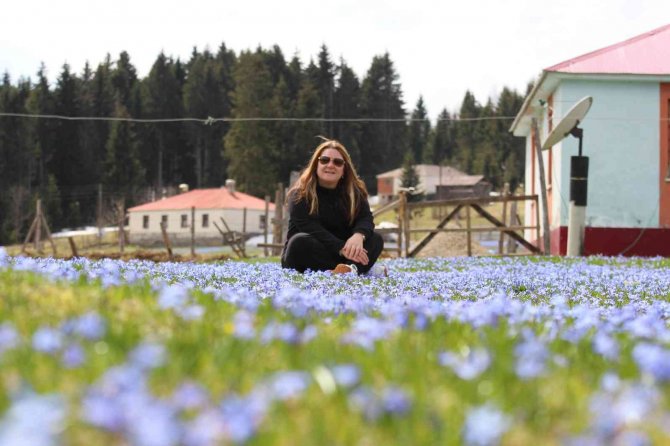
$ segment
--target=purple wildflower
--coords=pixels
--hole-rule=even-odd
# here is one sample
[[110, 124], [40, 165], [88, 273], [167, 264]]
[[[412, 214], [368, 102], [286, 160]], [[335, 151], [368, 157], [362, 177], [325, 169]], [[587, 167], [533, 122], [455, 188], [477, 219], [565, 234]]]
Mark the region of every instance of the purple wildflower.
[[483, 348], [478, 348], [474, 349], [467, 349], [466, 355], [452, 352], [444, 352], [439, 355], [439, 361], [441, 365], [451, 368], [458, 377], [465, 380], [471, 380], [481, 375], [489, 366], [491, 362], [491, 357], [488, 351]]
[[511, 425], [511, 418], [496, 408], [487, 404], [469, 410], [467, 414], [463, 429], [463, 439], [466, 445], [485, 446], [489, 446], [498, 444], [502, 435], [508, 430]]
[[62, 348], [63, 344], [63, 337], [60, 331], [46, 327], [42, 327], [33, 334], [32, 343], [34, 349], [39, 352], [51, 354], [54, 354]]
[[635, 346], [632, 353], [633, 358], [641, 371], [648, 374], [661, 381], [666, 381], [670, 379], [670, 350], [664, 348], [657, 345], [646, 343], [640, 343]]
[[65, 426], [66, 408], [63, 398], [56, 394], [46, 395], [38, 395], [30, 392], [22, 394], [11, 402], [11, 405], [0, 422], [0, 444], [4, 445], [31, 446], [51, 446], [59, 443], [59, 437]]
[[0, 325], [0, 355], [6, 351], [14, 348], [18, 346], [19, 342], [19, 337], [18, 333], [11, 322], [5, 322]]
[[63, 365], [67, 368], [75, 368], [80, 366], [84, 363], [86, 359], [86, 355], [84, 349], [78, 343], [74, 343], [69, 345], [63, 350], [62, 355], [62, 361]]
[[166, 354], [164, 345], [152, 342], [143, 342], [137, 346], [130, 352], [129, 357], [130, 363], [140, 368], [141, 370], [146, 369], [151, 369], [159, 367], [165, 363], [165, 358]]
[[172, 396], [172, 401], [175, 407], [181, 410], [190, 410], [204, 407], [209, 401], [208, 393], [205, 388], [195, 382], [185, 381], [175, 390]]

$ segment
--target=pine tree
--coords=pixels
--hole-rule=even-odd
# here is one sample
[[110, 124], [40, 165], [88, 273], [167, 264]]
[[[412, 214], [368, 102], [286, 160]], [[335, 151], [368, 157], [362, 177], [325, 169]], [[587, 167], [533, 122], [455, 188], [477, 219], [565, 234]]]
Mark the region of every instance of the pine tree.
[[416, 171], [414, 155], [412, 150], [407, 150], [406, 154], [405, 154], [402, 166], [401, 183], [401, 187], [408, 189], [408, 196], [407, 194], [408, 201], [421, 201], [423, 194], [419, 187], [420, 185], [420, 179], [418, 174]]
[[361, 154], [361, 162], [358, 171], [370, 190], [372, 194], [376, 193], [376, 174], [400, 166], [407, 146], [406, 135], [406, 117], [401, 88], [396, 71], [388, 53], [381, 56], [375, 56], [362, 84], [361, 112], [366, 118], [379, 119], [384, 121], [372, 121], [364, 123], [362, 127]]
[[[147, 78], [143, 82], [143, 100], [145, 116], [152, 119], [171, 119], [180, 118], [183, 114], [183, 108], [180, 82], [176, 74], [174, 61], [161, 52], [154, 63]], [[153, 150], [142, 155], [144, 160], [149, 166], [149, 161], [153, 160], [153, 168], [148, 169], [150, 181], [160, 190], [167, 184], [174, 184], [182, 182], [183, 178], [180, 171], [180, 164], [183, 160], [179, 157], [182, 141], [179, 123], [167, 122], [148, 125], [150, 146]]]
[[[126, 205], [133, 203], [133, 196], [143, 184], [144, 170], [141, 165], [132, 123], [122, 120], [112, 122], [110, 134], [106, 147], [104, 185], [106, 191], [113, 191], [116, 199], [123, 199]], [[114, 115], [121, 118], [128, 118], [130, 115], [123, 105], [118, 104]]]
[[[0, 245], [18, 242], [20, 232], [23, 228], [25, 212], [29, 205], [31, 187], [35, 178], [36, 155], [32, 147], [32, 126], [30, 121], [16, 117], [5, 116], [0, 118], [0, 188], [3, 192], [0, 196]], [[27, 113], [26, 104], [31, 88], [29, 80], [20, 80], [16, 87], [11, 84], [9, 74], [5, 72], [0, 89], [0, 112]]]
[[[502, 183], [508, 182], [512, 191], [516, 190], [517, 186], [524, 181], [525, 171], [525, 143], [524, 139], [516, 137], [508, 131], [509, 121], [505, 120], [499, 120], [497, 130], [497, 157], [496, 162], [502, 171]], [[520, 109], [523, 103], [523, 97], [516, 92], [504, 87], [500, 95], [497, 106], [497, 115], [501, 117], [507, 117], [516, 116]]]
[[[359, 119], [362, 117], [360, 104], [361, 100], [361, 89], [360, 82], [351, 68], [349, 68], [342, 58], [338, 68], [339, 76], [334, 97], [334, 117], [344, 119]], [[334, 122], [334, 130], [333, 137], [343, 143], [348, 150], [355, 165], [359, 166], [361, 159], [360, 141], [361, 137], [362, 127], [360, 122], [350, 121], [345, 122]]]
[[473, 173], [474, 154], [477, 143], [477, 124], [474, 119], [479, 117], [481, 108], [477, 103], [474, 96], [470, 91], [466, 91], [459, 113], [459, 120], [456, 127], [456, 138], [458, 150], [455, 159], [456, 167], [468, 173]]
[[429, 151], [427, 156], [424, 160], [424, 154], [429, 148], [428, 143], [431, 127], [430, 121], [428, 119], [427, 113], [422, 96], [420, 96], [417, 102], [416, 106], [411, 115], [411, 119], [408, 132], [409, 146], [413, 153], [414, 159], [424, 163], [429, 163], [433, 157]]
[[424, 160], [428, 163], [433, 164], [447, 164], [454, 158], [456, 150], [455, 131], [455, 124], [449, 112], [444, 108], [438, 116], [437, 122], [431, 134], [429, 146], [431, 147], [429, 154], [430, 156], [424, 156]]
[[[228, 170], [229, 178], [235, 179], [240, 190], [259, 196], [272, 193], [278, 179], [275, 141], [267, 123], [262, 121], [235, 121], [225, 137], [226, 157], [229, 163]], [[242, 52], [239, 56], [234, 75], [236, 87], [233, 97], [234, 105], [233, 116], [239, 118], [267, 116], [267, 110], [271, 108], [274, 89], [271, 73], [264, 62], [261, 50], [254, 52]]]
[[[43, 191], [46, 187], [48, 179], [48, 165], [50, 165], [56, 149], [56, 138], [54, 122], [53, 120], [40, 119], [35, 122], [34, 132], [35, 138], [34, 144], [36, 153], [38, 158], [37, 173], [37, 181], [39, 190]], [[39, 80], [31, 92], [28, 102], [28, 109], [32, 114], [43, 115], [52, 115], [55, 113], [54, 108], [54, 99], [49, 84], [44, 64], [41, 64], [37, 74]]]
[[336, 68], [332, 62], [326, 45], [324, 43], [318, 55], [318, 66], [316, 86], [320, 96], [321, 106], [319, 117], [323, 118], [325, 121], [322, 125], [323, 132], [331, 138], [334, 133], [334, 126], [332, 121], [334, 110], [335, 80], [336, 72]]

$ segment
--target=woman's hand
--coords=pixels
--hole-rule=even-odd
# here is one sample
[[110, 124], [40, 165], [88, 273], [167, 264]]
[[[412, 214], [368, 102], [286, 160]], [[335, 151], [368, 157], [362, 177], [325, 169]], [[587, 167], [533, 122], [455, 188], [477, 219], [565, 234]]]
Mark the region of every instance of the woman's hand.
[[342, 256], [352, 261], [363, 265], [367, 265], [369, 261], [367, 254], [367, 252], [363, 246], [363, 242], [364, 238], [361, 233], [354, 233], [345, 243], [345, 245], [340, 252]]

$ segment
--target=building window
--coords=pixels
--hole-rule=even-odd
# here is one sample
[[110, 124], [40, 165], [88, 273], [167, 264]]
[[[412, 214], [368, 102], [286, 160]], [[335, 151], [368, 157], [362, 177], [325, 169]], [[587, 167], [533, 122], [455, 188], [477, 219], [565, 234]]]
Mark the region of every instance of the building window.
[[166, 215], [162, 215], [161, 218], [161, 226], [167, 229], [168, 225], [168, 216]]
[[188, 226], [188, 218], [187, 214], [181, 214], [181, 228], [187, 228]]
[[207, 214], [203, 214], [202, 217], [202, 227], [205, 228], [209, 227], [209, 215]]
[[148, 215], [144, 215], [143, 217], [143, 221], [142, 225], [143, 229], [148, 229], [149, 227], [149, 217]]
[[265, 230], [266, 228], [266, 220], [265, 215], [260, 215], [259, 218], [259, 226], [260, 230]]

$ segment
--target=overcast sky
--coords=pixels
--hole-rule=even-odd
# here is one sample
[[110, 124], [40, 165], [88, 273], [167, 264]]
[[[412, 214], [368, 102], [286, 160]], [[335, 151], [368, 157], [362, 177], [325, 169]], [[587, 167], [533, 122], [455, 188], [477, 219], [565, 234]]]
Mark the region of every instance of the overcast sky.
[[473, 92], [480, 103], [495, 95], [505, 86], [524, 92], [528, 82], [536, 78], [543, 68], [657, 28], [670, 22], [670, 0], [459, 0], [334, 0], [327, 2], [312, 0], [194, 0], [184, 1], [162, 0], [36, 0], [25, 2], [14, 0], [3, 3], [0, 21], [0, 73], [9, 72], [13, 83], [21, 76], [34, 78], [41, 62], [45, 63], [50, 79], [54, 80], [66, 61], [74, 72], [81, 73], [86, 60], [95, 67], [109, 52], [114, 61], [122, 50], [127, 51], [140, 76], [145, 76], [161, 50], [175, 58], [188, 59], [193, 47], [215, 51], [222, 42], [237, 53], [242, 50], [279, 45], [287, 59], [298, 53], [304, 64], [317, 55], [322, 44], [326, 44], [335, 62], [343, 58], [362, 80], [374, 56], [388, 51], [399, 75], [407, 110], [411, 111], [422, 94], [432, 120], [445, 107], [451, 112], [457, 111], [467, 89]]

